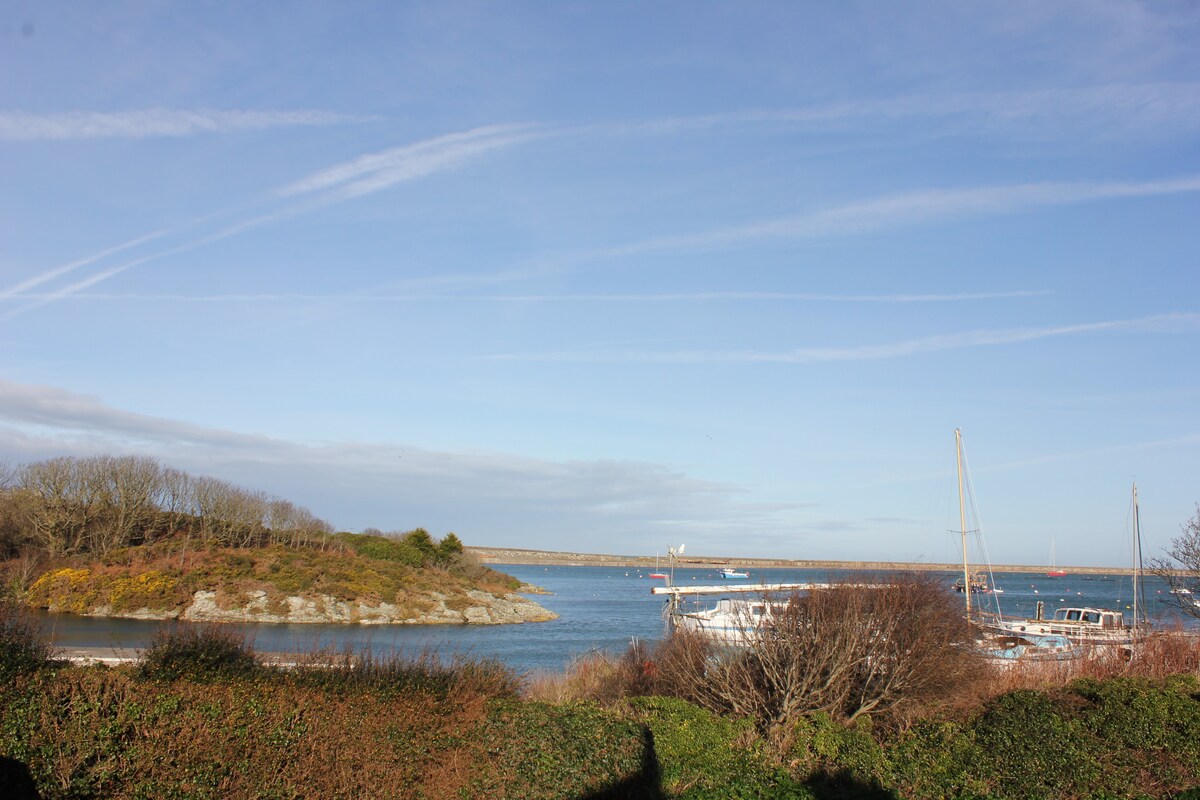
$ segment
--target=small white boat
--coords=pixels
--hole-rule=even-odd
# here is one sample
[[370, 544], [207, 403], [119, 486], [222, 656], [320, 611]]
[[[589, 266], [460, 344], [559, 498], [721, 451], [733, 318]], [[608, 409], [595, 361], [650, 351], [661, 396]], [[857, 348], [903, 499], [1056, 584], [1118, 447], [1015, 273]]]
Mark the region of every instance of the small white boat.
[[756, 634], [764, 625], [769, 625], [773, 615], [787, 608], [787, 602], [766, 600], [761, 598], [721, 598], [711, 607], [695, 611], [679, 611], [673, 615], [671, 622], [677, 629], [699, 633], [717, 643], [738, 646], [752, 642]]
[[[716, 642], [732, 646], [743, 646], [753, 641], [754, 634], [765, 625], [769, 625], [779, 612], [786, 608], [793, 595], [851, 585], [866, 590], [882, 588], [874, 584], [778, 583], [774, 584], [751, 584], [676, 586], [672, 585], [651, 587], [651, 595], [663, 595], [668, 598], [663, 611], [664, 617], [670, 629], [680, 629], [699, 633]], [[718, 599], [715, 604], [697, 608], [691, 604], [698, 598], [707, 595], [736, 595]]]
[[749, 577], [748, 573], [738, 571], [732, 568], [721, 568], [720, 573], [721, 577], [725, 579], [744, 579]]

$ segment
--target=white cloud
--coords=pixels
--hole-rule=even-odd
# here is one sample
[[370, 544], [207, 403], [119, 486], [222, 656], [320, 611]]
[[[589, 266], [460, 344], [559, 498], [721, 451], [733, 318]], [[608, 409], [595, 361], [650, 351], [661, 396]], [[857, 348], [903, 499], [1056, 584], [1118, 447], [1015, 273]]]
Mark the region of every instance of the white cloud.
[[1120, 330], [1153, 333], [1169, 333], [1200, 330], [1200, 313], [1174, 313], [1140, 318], [1037, 328], [1021, 328], [969, 331], [876, 344], [833, 348], [800, 348], [776, 352], [750, 351], [679, 351], [669, 352], [635, 351], [607, 352], [578, 351], [535, 354], [509, 354], [496, 357], [500, 360], [595, 363], [783, 363], [800, 364], [888, 359], [914, 356], [919, 354], [978, 347], [1006, 345], [1049, 338]]
[[840, 206], [787, 217], [696, 233], [661, 237], [599, 251], [594, 255], [611, 257], [652, 252], [701, 249], [770, 238], [811, 238], [867, 232], [910, 224], [924, 224], [967, 216], [1015, 213], [1038, 207], [1075, 204], [1115, 199], [1170, 195], [1200, 191], [1200, 174], [1162, 180], [1139, 182], [1049, 182], [1012, 185], [920, 190], [880, 196]]
[[[369, 155], [319, 171], [276, 192], [285, 199], [300, 195], [309, 195], [282, 208], [236, 220], [209, 234], [195, 236], [167, 249], [142, 255], [114, 266], [107, 266], [87, 277], [49, 293], [44, 293], [29, 303], [0, 315], [0, 319], [7, 319], [29, 310], [78, 293], [136, 266], [232, 237], [246, 230], [311, 211], [321, 206], [385, 189], [398, 183], [457, 167], [488, 152], [526, 141], [536, 135], [517, 125], [489, 127], [454, 133]], [[155, 232], [41, 273], [1, 292], [0, 299], [23, 297], [26, 291], [77, 270], [171, 233], [179, 235], [183, 229], [210, 222], [223, 214], [208, 214], [180, 230]]]
[[381, 190], [402, 182], [453, 168], [492, 151], [525, 142], [539, 134], [521, 125], [495, 125], [457, 132], [367, 155], [319, 171], [281, 189], [278, 193], [284, 197], [331, 190], [340, 198], [359, 196]]
[[1053, 138], [1067, 130], [1078, 136], [1080, 130], [1095, 138], [1117, 138], [1127, 136], [1177, 136], [1200, 127], [1200, 82], [1157, 82], [1153, 83], [1124, 83], [984, 92], [957, 92], [904, 95], [788, 108], [749, 110], [727, 113], [578, 126], [561, 132], [586, 135], [663, 136], [726, 128], [782, 127], [818, 130], [872, 122], [871, 130], [890, 131], [872, 124], [882, 121], [944, 120], [944, 132], [996, 134], [1031, 139]]
[[0, 299], [6, 299], [25, 294], [29, 290], [86, 266], [115, 254], [141, 245], [164, 235], [163, 230], [144, 235], [94, 254], [51, 269], [34, 276], [4, 290], [0, 290]]
[[0, 112], [0, 140], [68, 140], [72, 139], [178, 137], [209, 133], [227, 133], [283, 127], [321, 126], [361, 121], [365, 118], [314, 110], [272, 111], [147, 109], [121, 112], [74, 111], [49, 114], [34, 114], [19, 112]]
[[643, 552], [648, 541], [666, 540], [683, 528], [700, 538], [708, 530], [719, 547], [721, 526], [755, 524], [768, 531], [782, 529], [793, 506], [761, 507], [736, 503], [737, 487], [693, 478], [668, 467], [651, 463], [608, 460], [551, 461], [507, 453], [435, 451], [396, 443], [304, 443], [219, 429], [116, 409], [96, 397], [56, 388], [0, 381], [0, 459], [21, 463], [53, 457], [132, 453], [151, 457], [193, 473], [213, 475], [251, 489], [267, 491], [307, 507], [339, 526], [397, 528], [424, 525], [433, 530], [456, 530], [470, 542], [557, 548], [568, 546], [607, 552]]

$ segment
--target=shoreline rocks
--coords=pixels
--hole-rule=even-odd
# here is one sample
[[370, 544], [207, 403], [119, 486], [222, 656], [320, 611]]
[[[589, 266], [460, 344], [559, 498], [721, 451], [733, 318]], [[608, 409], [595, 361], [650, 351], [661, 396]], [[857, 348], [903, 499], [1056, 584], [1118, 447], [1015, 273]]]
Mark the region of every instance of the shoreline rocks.
[[453, 596], [430, 591], [420, 609], [386, 603], [371, 604], [361, 600], [344, 601], [328, 595], [308, 596], [292, 596], [274, 600], [263, 589], [243, 593], [241, 603], [231, 603], [214, 591], [200, 590], [194, 593], [191, 603], [182, 609], [154, 610], [147, 608], [116, 611], [105, 605], [86, 612], [85, 616], [157, 620], [178, 619], [201, 622], [385, 625], [390, 624], [516, 624], [554, 620], [559, 615], [516, 593], [500, 595], [480, 590], [468, 590], [464, 595]]

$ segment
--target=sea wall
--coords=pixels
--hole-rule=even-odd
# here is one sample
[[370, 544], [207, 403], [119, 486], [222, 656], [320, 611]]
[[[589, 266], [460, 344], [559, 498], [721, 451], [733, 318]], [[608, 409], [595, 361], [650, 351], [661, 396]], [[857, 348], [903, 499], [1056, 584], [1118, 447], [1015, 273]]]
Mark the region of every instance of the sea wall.
[[[690, 569], [719, 569], [730, 565], [745, 569], [826, 569], [849, 570], [926, 571], [962, 573], [963, 563], [900, 562], [892, 561], [852, 561], [719, 557], [687, 554], [673, 559], [674, 567]], [[464, 548], [487, 564], [627, 567], [644, 569], [668, 569], [667, 557], [662, 557], [547, 551], [517, 548], [469, 546]], [[1047, 566], [1040, 565], [992, 564], [992, 571], [1030, 574], [1045, 573]], [[1123, 568], [1106, 567], [1059, 566], [1073, 574], [1112, 574]]]

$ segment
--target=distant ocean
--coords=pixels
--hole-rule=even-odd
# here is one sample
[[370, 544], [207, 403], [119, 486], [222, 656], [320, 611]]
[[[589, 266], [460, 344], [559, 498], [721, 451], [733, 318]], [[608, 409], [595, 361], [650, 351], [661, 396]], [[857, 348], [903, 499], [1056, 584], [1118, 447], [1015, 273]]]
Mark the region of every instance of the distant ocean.
[[[455, 655], [497, 658], [520, 672], [561, 670], [574, 659], [594, 651], [623, 652], [633, 639], [656, 640], [664, 634], [663, 598], [649, 592], [664, 581], [648, 578], [649, 569], [573, 566], [495, 565], [497, 569], [554, 593], [530, 597], [560, 616], [553, 622], [490, 626], [369, 626], [262, 624], [233, 626], [251, 638], [257, 650], [265, 652], [297, 652], [319, 648], [369, 650], [377, 654], [416, 653], [429, 649], [448, 659]], [[1050, 578], [1040, 574], [994, 573], [995, 584], [1005, 592], [992, 596], [972, 595], [989, 609], [997, 599], [1004, 616], [1033, 616], [1037, 601], [1043, 601], [1048, 616], [1060, 605], [1090, 605], [1132, 612], [1132, 583], [1129, 574], [1085, 575]], [[58, 648], [107, 648], [130, 651], [144, 647], [162, 622], [92, 618], [46, 614], [41, 617]], [[768, 569], [750, 572], [750, 582], [821, 582], [841, 577], [835, 570]], [[1167, 588], [1162, 581], [1149, 577], [1143, 580], [1147, 614], [1158, 624], [1170, 624], [1178, 613], [1161, 602]], [[675, 569], [676, 584], [734, 584], [748, 581], [723, 580], [713, 570]], [[957, 576], [933, 573], [950, 586]], [[1196, 626], [1197, 620], [1187, 619], [1183, 623]]]

